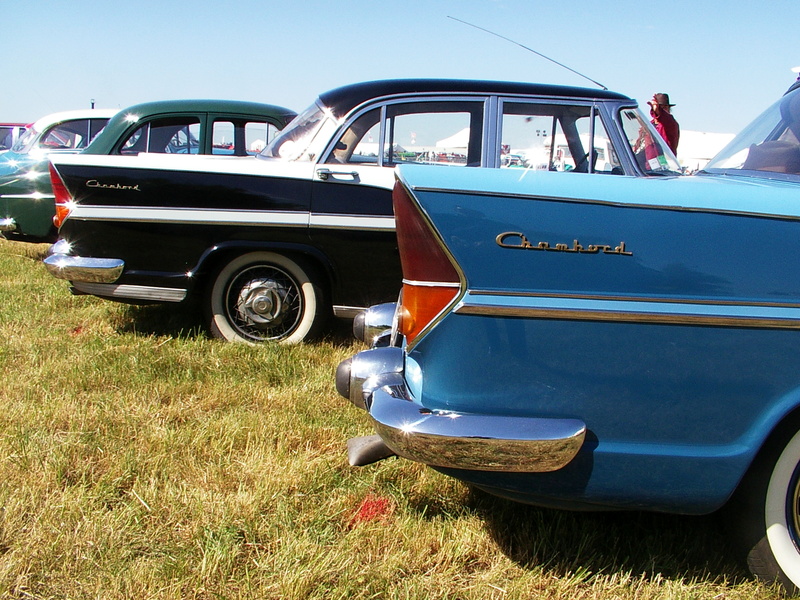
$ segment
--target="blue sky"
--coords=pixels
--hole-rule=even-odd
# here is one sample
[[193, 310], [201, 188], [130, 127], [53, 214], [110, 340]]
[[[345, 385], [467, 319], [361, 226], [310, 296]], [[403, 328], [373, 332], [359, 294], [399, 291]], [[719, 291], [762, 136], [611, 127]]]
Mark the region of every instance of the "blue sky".
[[769, 2], [701, 0], [654, 3], [623, 0], [558, 2], [537, 0], [337, 0], [139, 0], [132, 2], [77, 0], [0, 0], [0, 21], [5, 38], [0, 121], [31, 121], [50, 112], [87, 107], [94, 98], [97, 107], [122, 108], [142, 101], [183, 98], [220, 98], [260, 101], [302, 110], [322, 91], [359, 80], [414, 77], [445, 77], [529, 81], [593, 87], [589, 82], [513, 44], [449, 18], [453, 17], [479, 25], [553, 58], [617, 91], [634, 97], [643, 105], [656, 92], [668, 92], [676, 105], [675, 114], [683, 129], [734, 134], [783, 93], [796, 76], [789, 69], [800, 65], [800, 1], [773, 0]]

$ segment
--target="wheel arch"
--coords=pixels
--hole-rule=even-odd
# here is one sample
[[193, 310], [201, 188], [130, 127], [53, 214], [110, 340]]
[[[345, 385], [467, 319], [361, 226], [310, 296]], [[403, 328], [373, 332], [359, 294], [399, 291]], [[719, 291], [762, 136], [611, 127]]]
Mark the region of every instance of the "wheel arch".
[[[790, 564], [794, 561], [794, 578], [788, 575], [776, 557], [775, 550], [770, 539], [772, 529], [768, 498], [774, 472], [787, 446], [795, 441], [800, 428], [800, 407], [796, 402], [775, 421], [774, 425], [762, 439], [751, 461], [729, 499], [718, 513], [729, 535], [732, 546], [742, 561], [754, 575], [768, 583], [778, 582], [791, 594], [796, 594], [800, 582], [797, 578], [797, 544], [792, 545]], [[777, 536], [779, 543], [781, 537], [786, 538], [779, 527]], [[784, 560], [787, 556], [784, 545], [780, 553]]]
[[308, 266], [320, 279], [319, 284], [323, 286], [326, 296], [330, 302], [335, 279], [334, 271], [327, 257], [318, 249], [309, 245], [300, 244], [265, 242], [226, 242], [209, 247], [200, 257], [193, 271], [198, 289], [205, 293], [213, 283], [216, 275], [228, 263], [238, 257], [252, 252], [267, 251], [282, 254], [293, 260], [301, 262]]
[[750, 460], [729, 497], [728, 502], [736, 502], [741, 495], [746, 492], [749, 486], [758, 484], [757, 480], [762, 479], [765, 475], [764, 466], [775, 461], [785, 445], [794, 434], [800, 431], [800, 390], [796, 390], [790, 395], [793, 397], [791, 403], [774, 408], [763, 421], [772, 424], [760, 428], [763, 432], [766, 428], [767, 432], [759, 437], [753, 436], [752, 447], [755, 449]]

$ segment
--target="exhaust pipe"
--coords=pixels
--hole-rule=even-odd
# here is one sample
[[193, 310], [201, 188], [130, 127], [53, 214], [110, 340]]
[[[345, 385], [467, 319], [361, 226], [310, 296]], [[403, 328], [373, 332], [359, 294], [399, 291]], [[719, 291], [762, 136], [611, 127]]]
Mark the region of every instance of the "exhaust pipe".
[[396, 455], [383, 441], [378, 435], [367, 436], [352, 438], [347, 441], [348, 453], [348, 458], [350, 466], [365, 466]]

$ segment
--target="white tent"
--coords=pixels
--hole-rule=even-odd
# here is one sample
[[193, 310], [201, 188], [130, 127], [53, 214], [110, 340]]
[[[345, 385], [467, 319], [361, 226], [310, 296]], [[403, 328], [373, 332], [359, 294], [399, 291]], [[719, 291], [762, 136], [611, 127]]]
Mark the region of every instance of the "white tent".
[[470, 128], [468, 127], [448, 137], [436, 142], [436, 148], [444, 148], [454, 150], [461, 150], [466, 151], [469, 142]]
[[715, 156], [719, 151], [733, 139], [734, 134], [701, 132], [697, 131], [681, 131], [679, 140], [677, 156], [681, 165], [692, 172], [703, 168], [709, 160]]

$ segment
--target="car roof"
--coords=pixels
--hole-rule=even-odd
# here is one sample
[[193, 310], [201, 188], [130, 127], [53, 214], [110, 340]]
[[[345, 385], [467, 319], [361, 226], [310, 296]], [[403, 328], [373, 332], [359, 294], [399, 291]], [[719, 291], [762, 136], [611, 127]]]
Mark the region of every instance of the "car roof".
[[92, 142], [84, 152], [88, 154], [108, 154], [119, 141], [121, 136], [139, 121], [161, 116], [182, 115], [195, 115], [207, 113], [249, 117], [261, 117], [279, 122], [281, 128], [297, 115], [294, 111], [285, 107], [255, 102], [211, 99], [184, 99], [155, 101], [137, 104], [121, 110], [115, 117], [110, 120], [104, 129]]
[[[122, 110], [113, 118], [109, 122], [104, 130], [98, 137], [94, 148], [105, 147], [107, 143], [113, 144], [132, 124], [140, 119], [174, 114], [189, 113], [193, 114], [210, 113], [220, 113], [247, 116], [261, 116], [279, 121], [284, 126], [297, 115], [294, 110], [280, 106], [254, 102], [227, 100], [203, 99], [188, 99], [184, 100], [167, 100], [142, 103], [131, 106]], [[105, 149], [99, 153], [107, 153]]]
[[132, 113], [139, 113], [144, 116], [175, 112], [221, 112], [251, 114], [264, 114], [278, 118], [296, 115], [295, 111], [285, 107], [270, 104], [246, 101], [207, 99], [183, 99], [179, 100], [166, 100], [141, 103], [123, 109], [120, 113], [119, 118]]
[[451, 79], [395, 79], [364, 82], [340, 87], [321, 94], [319, 98], [322, 104], [331, 110], [338, 119], [357, 106], [371, 99], [397, 95], [448, 93], [516, 95], [531, 95], [551, 97], [565, 97], [587, 99], [617, 100], [635, 102], [630, 98], [624, 95], [606, 90], [557, 85], [519, 82]]
[[49, 114], [36, 120], [32, 125], [33, 130], [41, 132], [44, 129], [54, 124], [73, 120], [86, 119], [109, 119], [118, 112], [117, 109], [77, 109], [79, 110], [63, 111]]

